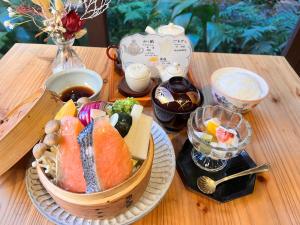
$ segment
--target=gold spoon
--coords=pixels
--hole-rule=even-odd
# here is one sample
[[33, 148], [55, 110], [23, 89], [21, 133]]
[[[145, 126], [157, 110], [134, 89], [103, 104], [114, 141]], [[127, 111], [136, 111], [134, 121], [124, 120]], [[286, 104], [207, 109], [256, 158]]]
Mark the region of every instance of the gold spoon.
[[263, 172], [265, 172], [269, 170], [270, 166], [269, 164], [262, 164], [262, 165], [251, 168], [247, 170], [242, 171], [238, 173], [230, 175], [216, 181], [206, 176], [200, 176], [197, 180], [197, 185], [198, 187], [203, 193], [208, 194], [212, 194], [215, 192], [216, 188], [216, 186], [223, 182], [239, 177], [252, 174]]

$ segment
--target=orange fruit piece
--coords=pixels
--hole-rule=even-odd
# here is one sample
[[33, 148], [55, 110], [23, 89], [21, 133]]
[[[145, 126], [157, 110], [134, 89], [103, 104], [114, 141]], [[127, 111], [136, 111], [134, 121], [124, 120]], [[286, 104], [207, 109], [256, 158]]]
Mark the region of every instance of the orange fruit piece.
[[76, 116], [77, 110], [75, 105], [73, 101], [71, 100], [69, 100], [69, 101], [65, 103], [62, 107], [57, 113], [55, 117], [55, 120], [60, 120], [65, 116]]
[[219, 121], [215, 119], [209, 119], [211, 120], [207, 121], [206, 126], [207, 132], [213, 135], [214, 136], [216, 136], [216, 131], [217, 129], [220, 125]]

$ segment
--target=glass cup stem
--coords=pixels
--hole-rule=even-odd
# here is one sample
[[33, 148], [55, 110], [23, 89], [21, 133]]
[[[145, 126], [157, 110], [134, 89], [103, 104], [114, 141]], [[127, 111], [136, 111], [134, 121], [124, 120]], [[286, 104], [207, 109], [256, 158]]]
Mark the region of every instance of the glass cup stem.
[[193, 148], [191, 152], [191, 155], [194, 162], [198, 167], [206, 171], [211, 172], [216, 172], [221, 170], [224, 169], [227, 164], [227, 161], [225, 160], [215, 160], [198, 151], [194, 148]]

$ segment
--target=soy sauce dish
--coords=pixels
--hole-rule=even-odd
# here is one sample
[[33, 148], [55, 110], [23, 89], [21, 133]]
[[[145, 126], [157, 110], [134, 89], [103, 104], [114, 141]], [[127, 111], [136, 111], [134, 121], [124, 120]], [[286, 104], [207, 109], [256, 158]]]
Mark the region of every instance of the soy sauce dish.
[[87, 97], [92, 100], [96, 100], [98, 98], [103, 85], [103, 81], [100, 75], [94, 71], [86, 69], [74, 69], [70, 70], [66, 70], [58, 73], [53, 74], [49, 77], [45, 83], [45, 88], [52, 91], [56, 93], [60, 96], [61, 100], [65, 102], [71, 99], [75, 102], [82, 97]]

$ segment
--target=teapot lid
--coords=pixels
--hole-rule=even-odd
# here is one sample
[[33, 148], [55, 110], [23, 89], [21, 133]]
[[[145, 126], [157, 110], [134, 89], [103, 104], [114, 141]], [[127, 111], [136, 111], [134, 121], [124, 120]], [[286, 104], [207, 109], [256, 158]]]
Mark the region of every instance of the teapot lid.
[[184, 76], [184, 72], [178, 63], [172, 63], [174, 64], [170, 65], [166, 68], [166, 72], [171, 75], [174, 76]]
[[158, 29], [158, 33], [164, 35], [173, 35], [175, 36], [184, 34], [185, 30], [182, 26], [176, 25], [172, 23], [167, 24], [169, 25], [164, 25], [159, 27]]

